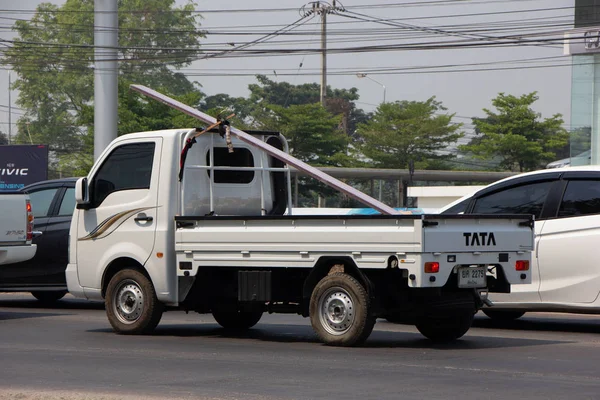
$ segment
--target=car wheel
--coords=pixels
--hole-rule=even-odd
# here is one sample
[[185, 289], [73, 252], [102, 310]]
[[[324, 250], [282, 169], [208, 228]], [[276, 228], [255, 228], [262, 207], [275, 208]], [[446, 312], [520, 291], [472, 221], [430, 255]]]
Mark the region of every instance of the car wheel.
[[414, 324], [414, 319], [412, 319], [401, 313], [393, 313], [391, 314], [386, 314], [384, 317], [388, 322], [396, 324]]
[[471, 327], [474, 315], [472, 312], [467, 312], [463, 314], [440, 317], [422, 317], [418, 318], [416, 325], [417, 328], [422, 335], [435, 342], [441, 343], [445, 343], [453, 341], [463, 336]]
[[360, 344], [365, 341], [372, 332], [376, 319], [369, 315], [370, 310], [369, 297], [364, 287], [353, 277], [344, 273], [335, 273], [325, 277], [317, 284], [312, 293], [310, 301], [309, 312], [312, 326], [316, 333], [323, 342], [329, 345], [342, 346], [351, 346]]
[[240, 311], [226, 312], [214, 311], [212, 314], [217, 323], [226, 329], [233, 329], [238, 330], [249, 329], [258, 323], [262, 317], [263, 313], [262, 311]]
[[110, 323], [116, 332], [122, 334], [146, 334], [151, 333], [158, 324], [162, 316], [164, 308], [163, 304], [158, 301], [152, 282], [144, 274], [137, 270], [133, 269], [126, 269], [118, 272], [110, 281], [106, 293], [106, 312]]
[[63, 298], [67, 293], [67, 291], [63, 290], [61, 291], [32, 291], [31, 294], [38, 300], [43, 303], [53, 303]]
[[512, 310], [502, 310], [482, 309], [483, 313], [490, 318], [494, 320], [501, 321], [512, 321], [522, 317], [525, 313], [524, 311]]

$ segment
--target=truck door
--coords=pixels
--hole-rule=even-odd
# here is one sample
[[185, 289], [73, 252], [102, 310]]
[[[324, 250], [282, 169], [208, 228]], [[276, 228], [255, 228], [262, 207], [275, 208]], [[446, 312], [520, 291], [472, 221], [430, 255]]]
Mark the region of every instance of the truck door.
[[153, 250], [155, 239], [160, 155], [162, 144], [162, 138], [131, 140], [124, 144], [116, 143], [101, 164], [91, 172], [88, 178], [90, 208], [81, 211], [77, 224], [77, 252], [78, 276], [81, 286], [89, 288], [100, 289], [104, 269], [115, 259], [124, 257], [132, 259], [144, 265]]

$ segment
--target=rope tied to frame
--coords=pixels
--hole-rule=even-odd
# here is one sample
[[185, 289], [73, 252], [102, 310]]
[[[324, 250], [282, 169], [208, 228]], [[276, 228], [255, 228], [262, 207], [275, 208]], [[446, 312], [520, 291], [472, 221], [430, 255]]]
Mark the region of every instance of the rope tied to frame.
[[201, 135], [217, 127], [222, 138], [225, 135], [229, 153], [233, 153], [233, 146], [231, 142], [230, 127], [230, 123], [228, 120], [236, 115], [233, 113], [224, 118], [218, 116], [216, 122], [208, 126], [201, 131], [200, 128], [196, 128], [196, 133], [192, 137], [187, 139], [181, 152], [180, 157], [180, 169], [178, 177], [180, 182], [182, 181], [187, 154], [192, 146], [196, 143], [196, 138]]

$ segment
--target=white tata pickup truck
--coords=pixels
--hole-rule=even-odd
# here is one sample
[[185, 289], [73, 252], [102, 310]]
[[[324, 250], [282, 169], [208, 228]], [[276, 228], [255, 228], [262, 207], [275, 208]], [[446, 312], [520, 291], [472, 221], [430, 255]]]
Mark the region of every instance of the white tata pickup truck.
[[[530, 215], [454, 215], [405, 215], [287, 154], [288, 145], [282, 134], [256, 131], [254, 136], [231, 127], [225, 119], [218, 120], [143, 86], [132, 85], [133, 89], [217, 127], [218, 133], [206, 129], [170, 130], [124, 135], [114, 140], [96, 161], [88, 176], [77, 181], [75, 195], [77, 204], [70, 230], [70, 258], [66, 273], [68, 289], [74, 296], [104, 300], [109, 321], [117, 333], [133, 334], [148, 333], [156, 329], [165, 308], [212, 314], [219, 325], [229, 329], [247, 329], [257, 324], [264, 312], [295, 313], [309, 318], [318, 337], [326, 344], [348, 346], [359, 344], [369, 337], [377, 317], [411, 318], [424, 336], [436, 341], [450, 341], [463, 336], [470, 328], [474, 313], [484, 304], [486, 291], [510, 292], [511, 285], [529, 283], [534, 221]], [[291, 208], [290, 165], [383, 213], [375, 216], [309, 216], [282, 215]]]
[[31, 242], [34, 235], [33, 228], [33, 215], [28, 194], [12, 192], [10, 193], [0, 193], [0, 265], [14, 263], [29, 260], [35, 255], [37, 246]]
[[[73, 296], [105, 301], [108, 318], [116, 332], [128, 334], [150, 333], [157, 326], [165, 308], [212, 314], [223, 328], [246, 329], [256, 324], [264, 312], [295, 313], [309, 318], [319, 338], [327, 344], [348, 346], [362, 343], [370, 334], [377, 318], [393, 315], [411, 318], [421, 333], [434, 341], [448, 341], [461, 337], [469, 329], [475, 312], [482, 306], [487, 291], [509, 292], [511, 285], [531, 282], [529, 267], [533, 245], [533, 218], [523, 215], [429, 215], [307, 216], [283, 215], [290, 206], [290, 176], [287, 164], [233, 136], [229, 146], [218, 133], [208, 132], [192, 139], [198, 133], [194, 128], [127, 134], [111, 142], [87, 175], [76, 183], [76, 207], [70, 231], [70, 258], [66, 273], [69, 291]], [[260, 131], [252, 136], [277, 149], [288, 148], [283, 135]]]

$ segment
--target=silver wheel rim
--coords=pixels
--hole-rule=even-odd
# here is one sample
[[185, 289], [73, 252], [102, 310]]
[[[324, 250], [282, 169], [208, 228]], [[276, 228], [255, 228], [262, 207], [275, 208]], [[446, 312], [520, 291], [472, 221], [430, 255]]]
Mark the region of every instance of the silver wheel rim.
[[144, 295], [140, 286], [135, 280], [128, 279], [121, 282], [115, 291], [115, 294], [113, 298], [113, 309], [119, 321], [125, 324], [133, 324], [139, 319], [143, 311], [144, 303]]
[[319, 303], [319, 318], [322, 325], [329, 334], [337, 336], [345, 334], [353, 325], [355, 318], [355, 310], [352, 298], [346, 290], [340, 287], [332, 287], [320, 296]]

